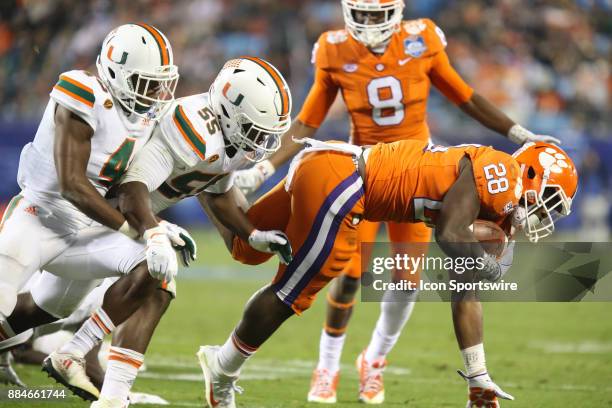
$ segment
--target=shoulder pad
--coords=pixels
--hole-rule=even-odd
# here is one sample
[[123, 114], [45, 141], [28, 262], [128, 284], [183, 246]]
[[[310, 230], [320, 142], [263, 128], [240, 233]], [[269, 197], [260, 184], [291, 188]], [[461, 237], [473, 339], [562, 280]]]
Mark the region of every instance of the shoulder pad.
[[96, 127], [96, 122], [94, 118], [94, 107], [96, 103], [101, 104], [106, 100], [105, 96], [106, 92], [99, 83], [96, 77], [84, 71], [78, 70], [73, 70], [61, 74], [57, 82], [50, 93], [51, 98], [58, 103], [74, 112], [84, 119], [95, 131]]
[[329, 68], [336, 63], [342, 60], [342, 49], [345, 49], [348, 45], [349, 33], [343, 29], [342, 30], [328, 31], [323, 33], [315, 44], [313, 48], [312, 58], [311, 62], [315, 65], [316, 68], [325, 69]]
[[430, 19], [424, 18], [415, 20], [405, 21], [402, 24], [402, 34], [404, 38], [404, 46], [406, 54], [416, 58], [423, 56], [430, 56], [444, 50], [447, 44], [445, 36], [442, 30]]
[[160, 126], [165, 137], [174, 154], [190, 168], [207, 159], [210, 148], [217, 149], [218, 140], [222, 138], [219, 125], [215, 116], [203, 95], [194, 95], [189, 97], [178, 99], [167, 114], [161, 119]]

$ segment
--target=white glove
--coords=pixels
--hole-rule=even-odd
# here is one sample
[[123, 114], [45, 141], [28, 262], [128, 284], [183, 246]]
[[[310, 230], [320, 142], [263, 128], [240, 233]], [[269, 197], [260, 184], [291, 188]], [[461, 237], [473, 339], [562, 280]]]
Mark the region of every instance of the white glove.
[[269, 160], [265, 160], [248, 169], [237, 171], [235, 173], [234, 183], [245, 195], [253, 192], [259, 188], [264, 181], [274, 174], [275, 168]]
[[143, 237], [146, 241], [146, 259], [149, 272], [153, 277], [161, 281], [170, 282], [176, 276], [178, 269], [177, 257], [167, 233], [167, 229], [162, 225], [149, 229], [144, 232]]
[[166, 232], [173, 246], [181, 255], [182, 264], [186, 267], [188, 267], [192, 261], [195, 261], [197, 257], [197, 245], [195, 241], [188, 231], [178, 225], [162, 220], [159, 224], [166, 228]]
[[281, 263], [286, 265], [290, 263], [292, 259], [292, 249], [287, 236], [281, 231], [276, 230], [268, 231], [262, 231], [255, 229], [250, 235], [248, 239], [249, 245], [258, 251], [270, 253], [275, 253], [279, 258]]
[[511, 240], [507, 245], [499, 260], [500, 267], [501, 269], [501, 273], [500, 278], [504, 276], [508, 271], [512, 265], [513, 261], [513, 253], [515, 245], [515, 240]]
[[461, 370], [457, 370], [458, 374], [465, 379], [468, 383], [469, 396], [466, 408], [477, 407], [493, 407], [498, 408], [500, 405], [498, 398], [509, 400], [514, 400], [514, 397], [504, 391], [497, 385], [491, 379], [487, 372], [470, 377], [465, 374]]
[[529, 142], [542, 142], [551, 143], [559, 145], [562, 144], [560, 140], [554, 137], [546, 135], [536, 135], [530, 131], [515, 123], [508, 132], [508, 138], [513, 142], [519, 145]]

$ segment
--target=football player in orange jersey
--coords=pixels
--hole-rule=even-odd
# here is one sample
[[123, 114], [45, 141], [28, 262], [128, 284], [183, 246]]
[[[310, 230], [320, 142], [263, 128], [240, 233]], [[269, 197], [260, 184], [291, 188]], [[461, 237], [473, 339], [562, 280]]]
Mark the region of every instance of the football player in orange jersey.
[[[545, 143], [527, 143], [512, 156], [489, 147], [470, 145], [444, 147], [431, 145], [426, 141], [406, 140], [364, 148], [344, 143], [326, 143], [306, 138], [311, 147], [294, 159], [287, 178], [258, 200], [246, 213], [256, 228], [284, 230], [294, 248], [292, 262], [288, 265], [280, 264], [274, 280], [251, 297], [246, 306], [242, 319], [223, 346], [203, 346], [198, 353], [206, 384], [206, 398], [211, 407], [235, 407], [234, 392], [241, 367], [286, 319], [309, 308], [319, 291], [331, 280], [340, 275], [350, 261], [346, 254], [354, 251], [360, 221], [425, 223], [435, 228], [435, 238], [444, 252], [451, 257], [482, 258], [482, 267], [460, 274], [450, 270], [451, 278], [466, 282], [478, 280], [498, 281], [512, 264], [513, 244], [509, 245], [499, 258], [486, 254], [470, 228], [477, 218], [492, 221], [511, 230], [523, 230], [533, 243], [553, 233], [556, 219], [570, 214], [572, 200], [577, 190], [578, 178], [574, 164], [561, 148]], [[467, 372], [461, 373], [469, 385], [469, 406], [499, 407], [497, 398], [514, 399], [492, 381], [486, 370], [483, 342], [482, 308], [474, 291], [453, 292], [452, 309], [454, 328]], [[234, 236], [215, 222], [234, 258], [246, 264], [261, 264], [272, 255], [253, 250], [247, 241]]]
[[[429, 91], [432, 84], [450, 101], [486, 127], [506, 136], [519, 145], [531, 140], [558, 143], [556, 138], [535, 135], [514, 122], [464, 82], [451, 65], [445, 51], [446, 39], [441, 29], [428, 19], [402, 21], [403, 0], [341, 0], [346, 29], [323, 33], [314, 46], [312, 60], [315, 70], [314, 82], [300, 113], [282, 141], [282, 148], [268, 160], [237, 174], [236, 184], [245, 192], [252, 192], [280, 166], [296, 154], [302, 147], [291, 138], [312, 137], [322, 122], [340, 89], [351, 120], [350, 142], [363, 145], [409, 139], [427, 141], [430, 137], [426, 119], [426, 107]], [[326, 324], [321, 335], [320, 354], [308, 400], [314, 402], [334, 402], [339, 363], [346, 331], [359, 281], [361, 260], [359, 252], [354, 252], [351, 263], [329, 292]], [[361, 371], [360, 384], [360, 401], [380, 404], [384, 399], [382, 376], [386, 356], [396, 342], [413, 309], [416, 292], [405, 292], [404, 299], [381, 303], [381, 314], [364, 355], [368, 366], [380, 369]], [[430, 242], [432, 232], [423, 224], [399, 224], [388, 221], [387, 229], [390, 242]], [[379, 224], [364, 222], [359, 229], [358, 241], [371, 242], [375, 240]]]

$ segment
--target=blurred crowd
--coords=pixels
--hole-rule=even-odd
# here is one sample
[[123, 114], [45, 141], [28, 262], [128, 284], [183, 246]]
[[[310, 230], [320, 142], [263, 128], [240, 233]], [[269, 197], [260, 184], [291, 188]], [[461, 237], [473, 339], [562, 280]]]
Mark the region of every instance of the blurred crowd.
[[[312, 44], [324, 30], [343, 28], [340, 0], [312, 1], [290, 0], [140, 0], [122, 1], [100, 0], [5, 0], [0, 3], [0, 123], [25, 122], [37, 123], [48, 100], [47, 96], [59, 73], [72, 68], [95, 70], [94, 62], [103, 38], [110, 29], [123, 23], [145, 21], [160, 28], [170, 39], [181, 76], [177, 93], [181, 96], [205, 91], [225, 59], [246, 54], [262, 56], [277, 66], [288, 78], [294, 97], [294, 115], [298, 112], [312, 79], [310, 56]], [[511, 0], [441, 0], [407, 1], [405, 12], [407, 18], [430, 17], [445, 31], [449, 44], [447, 51], [453, 64], [471, 85], [498, 105], [513, 118], [532, 130], [560, 137], [585, 169], [587, 193], [608, 194], [608, 180], [612, 173], [604, 154], [612, 152], [610, 133], [610, 92], [612, 88], [610, 73], [612, 0], [543, 1]], [[435, 93], [430, 103], [429, 123], [433, 134], [444, 141], [474, 141], [492, 137]], [[340, 107], [331, 113], [325, 128], [338, 139], [347, 133], [346, 116]]]

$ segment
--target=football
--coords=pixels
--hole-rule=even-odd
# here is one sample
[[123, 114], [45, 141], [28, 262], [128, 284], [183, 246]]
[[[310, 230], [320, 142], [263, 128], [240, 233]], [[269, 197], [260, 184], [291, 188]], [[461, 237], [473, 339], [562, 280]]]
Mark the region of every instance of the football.
[[499, 256], [503, 253], [507, 241], [507, 237], [504, 231], [496, 224], [490, 221], [482, 220], [476, 220], [472, 225], [472, 230], [476, 238], [481, 244], [486, 252], [492, 255]]

